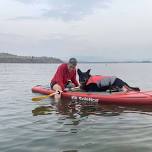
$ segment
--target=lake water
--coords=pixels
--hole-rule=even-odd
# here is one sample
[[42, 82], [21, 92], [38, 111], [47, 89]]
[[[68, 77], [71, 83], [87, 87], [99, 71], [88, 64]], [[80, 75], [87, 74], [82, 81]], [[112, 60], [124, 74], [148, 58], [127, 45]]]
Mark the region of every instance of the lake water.
[[[152, 152], [152, 107], [132, 107], [112, 106], [78, 107], [75, 109], [71, 109], [63, 105], [61, 106], [51, 106], [50, 102], [53, 102], [53, 99], [46, 99], [38, 103], [31, 102], [31, 98], [39, 95], [31, 92], [32, 86], [39, 84], [47, 85], [53, 75], [58, 64], [0, 64], [0, 152], [102, 152]], [[131, 85], [140, 87], [143, 90], [152, 90], [152, 64], [145, 63], [131, 64], [119, 64], [79, 64], [78, 67], [84, 71], [90, 68], [92, 69], [91, 74], [115, 75], [123, 79]]]

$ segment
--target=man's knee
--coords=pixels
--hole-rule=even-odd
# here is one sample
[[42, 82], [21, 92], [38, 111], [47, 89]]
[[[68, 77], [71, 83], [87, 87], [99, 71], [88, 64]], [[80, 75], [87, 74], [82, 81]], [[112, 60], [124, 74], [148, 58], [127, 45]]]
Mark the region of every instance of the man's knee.
[[52, 89], [56, 91], [57, 90], [62, 90], [61, 86], [58, 84], [54, 84], [52, 88]]

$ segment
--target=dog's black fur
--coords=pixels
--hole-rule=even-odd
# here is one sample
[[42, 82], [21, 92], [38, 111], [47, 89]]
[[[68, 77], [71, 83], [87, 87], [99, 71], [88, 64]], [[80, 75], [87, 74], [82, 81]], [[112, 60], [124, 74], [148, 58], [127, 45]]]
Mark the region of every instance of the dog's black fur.
[[122, 80], [118, 78], [116, 79], [121, 82], [121, 87], [119, 82], [119, 84], [115, 83], [113, 85], [109, 84], [110, 85], [100, 88], [96, 85], [98, 84], [92, 83], [88, 85], [86, 85], [87, 82], [90, 77], [91, 77], [90, 72], [91, 69], [87, 70], [87, 72], [83, 72], [79, 69], [78, 68], [77, 72], [79, 76], [79, 80], [81, 89], [85, 90], [86, 91], [98, 91], [96, 92], [110, 90], [120, 91], [124, 85], [125, 86], [126, 86], [131, 89], [136, 91], [140, 91], [140, 89], [135, 87], [130, 87], [127, 83]]

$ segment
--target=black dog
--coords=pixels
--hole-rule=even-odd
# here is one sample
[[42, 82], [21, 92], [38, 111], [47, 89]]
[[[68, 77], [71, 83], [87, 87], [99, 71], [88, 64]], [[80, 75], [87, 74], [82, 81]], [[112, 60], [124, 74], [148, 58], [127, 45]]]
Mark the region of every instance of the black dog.
[[127, 89], [128, 91], [132, 90], [136, 91], [140, 91], [140, 89], [136, 87], [130, 87], [127, 83], [120, 79], [116, 77], [112, 76], [98, 76], [100, 75], [92, 76], [90, 74], [90, 68], [87, 72], [83, 72], [79, 69], [78, 68], [77, 72], [79, 76], [79, 80], [81, 89], [82, 89], [86, 91], [98, 91], [96, 92], [110, 90], [120, 91], [121, 89], [121, 92], [123, 88]]

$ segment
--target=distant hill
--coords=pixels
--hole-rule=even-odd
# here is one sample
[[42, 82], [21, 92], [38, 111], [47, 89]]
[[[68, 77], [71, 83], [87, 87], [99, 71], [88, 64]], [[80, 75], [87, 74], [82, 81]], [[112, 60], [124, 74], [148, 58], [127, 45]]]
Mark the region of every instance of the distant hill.
[[108, 58], [103, 57], [99, 56], [77, 56], [75, 57], [79, 59], [79, 63], [152, 63], [152, 59], [151, 58], [147, 59], [141, 59], [143, 60], [137, 59], [130, 59], [132, 58], [128, 59], [130, 58], [126, 59], [122, 59]]
[[20, 56], [7, 53], [0, 53], [0, 63], [63, 63], [63, 61], [57, 58], [51, 57], [43, 57], [27, 56]]

